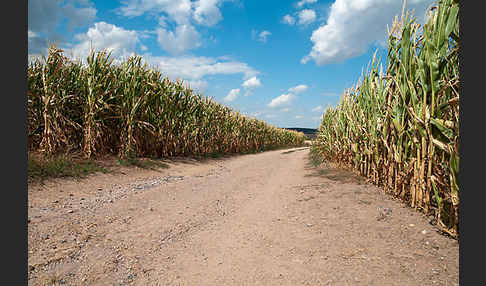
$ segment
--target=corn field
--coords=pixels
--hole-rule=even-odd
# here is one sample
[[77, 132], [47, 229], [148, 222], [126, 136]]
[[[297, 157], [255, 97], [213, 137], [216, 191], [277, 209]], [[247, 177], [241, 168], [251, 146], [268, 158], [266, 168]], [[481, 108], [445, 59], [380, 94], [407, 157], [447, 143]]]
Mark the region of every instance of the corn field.
[[426, 23], [421, 27], [409, 13], [402, 14], [401, 21], [396, 17], [392, 27], [388, 32], [388, 46], [384, 73], [381, 59], [374, 55], [365, 74], [356, 86], [346, 90], [339, 104], [334, 108], [328, 108], [323, 114], [317, 141], [314, 146], [323, 159], [347, 168], [355, 170], [375, 184], [428, 214], [435, 214], [438, 226], [454, 237], [458, 237], [459, 185], [458, 179], [459, 165], [459, 34], [458, 0], [442, 0], [428, 11], [429, 15]]
[[134, 157], [148, 157], [157, 158], [173, 156], [202, 155], [217, 153], [233, 153], [257, 151], [280, 147], [302, 146], [305, 138], [303, 133], [277, 128], [257, 119], [246, 117], [235, 111], [195, 92], [181, 81], [171, 81], [155, 68], [149, 68], [140, 56], [132, 56], [119, 62], [114, 62], [110, 53], [105, 50], [96, 52], [92, 51], [84, 63], [67, 58], [60, 49], [50, 45], [47, 57], [28, 63], [28, 137], [29, 151], [41, 152], [47, 156], [57, 154], [80, 154], [86, 158], [109, 154], [117, 155], [121, 158]]

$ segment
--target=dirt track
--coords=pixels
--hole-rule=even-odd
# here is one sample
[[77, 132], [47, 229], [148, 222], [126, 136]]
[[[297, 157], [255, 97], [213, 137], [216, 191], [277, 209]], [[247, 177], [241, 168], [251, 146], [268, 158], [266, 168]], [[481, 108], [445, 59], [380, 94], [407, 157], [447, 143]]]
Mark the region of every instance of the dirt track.
[[28, 263], [29, 285], [160, 285], [458, 285], [458, 242], [438, 233], [425, 217], [348, 172], [309, 165], [309, 148], [297, 148], [200, 162], [192, 160], [170, 162], [170, 168], [157, 171], [120, 169], [116, 174], [97, 174], [78, 182], [71, 180], [56, 180], [46, 184], [29, 186]]

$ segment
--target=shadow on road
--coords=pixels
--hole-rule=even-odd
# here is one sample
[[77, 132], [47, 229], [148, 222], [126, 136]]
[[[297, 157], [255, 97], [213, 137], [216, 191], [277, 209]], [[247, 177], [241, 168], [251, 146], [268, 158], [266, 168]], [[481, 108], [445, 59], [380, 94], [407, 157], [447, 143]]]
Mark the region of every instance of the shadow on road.
[[354, 173], [350, 171], [329, 166], [326, 162], [324, 162], [317, 166], [312, 163], [310, 158], [306, 166], [305, 170], [310, 172], [304, 176], [307, 177], [320, 177], [328, 179], [337, 182], [341, 183], [345, 183], [366, 184], [365, 178]]

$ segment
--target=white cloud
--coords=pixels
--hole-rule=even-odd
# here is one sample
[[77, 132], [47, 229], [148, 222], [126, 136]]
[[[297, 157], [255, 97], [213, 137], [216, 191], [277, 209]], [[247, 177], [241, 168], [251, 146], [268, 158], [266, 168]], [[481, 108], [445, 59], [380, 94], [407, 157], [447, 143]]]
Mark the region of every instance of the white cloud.
[[289, 104], [294, 100], [296, 96], [290, 93], [286, 94], [283, 94], [278, 97], [275, 98], [267, 105], [272, 108], [280, 106]]
[[310, 4], [315, 3], [318, 1], [316, 0], [302, 0], [300, 1], [296, 4], [299, 8], [306, 4]]
[[199, 0], [194, 3], [195, 8], [193, 17], [198, 24], [209, 26], [215, 25], [217, 23], [222, 19], [222, 16], [218, 6], [221, 1], [219, 0]]
[[252, 77], [243, 82], [242, 87], [246, 89], [245, 90], [244, 96], [251, 96], [253, 93], [254, 89], [260, 86], [261, 86], [261, 81], [255, 76]]
[[259, 37], [259, 41], [266, 43], [267, 38], [270, 34], [271, 36], [271, 32], [265, 30], [261, 32], [260, 31]]
[[252, 77], [245, 81], [244, 82], [242, 85], [244, 88], [255, 88], [261, 86], [261, 83], [259, 79], [255, 76], [254, 76]]
[[159, 15], [158, 21], [158, 25], [163, 28], [167, 28], [168, 26], [168, 22], [169, 20], [167, 16], [161, 15], [160, 17]]
[[[159, 45], [165, 50], [172, 54], [180, 54], [188, 50], [195, 49], [201, 45], [199, 33], [193, 25], [194, 24], [206, 26], [212, 26], [221, 21], [222, 17], [219, 7], [224, 0], [198, 0], [194, 1], [188, 0], [129, 0], [123, 3], [123, 6], [117, 9], [119, 14], [129, 17], [134, 17], [146, 14], [152, 15], [158, 17], [159, 27], [156, 31]], [[175, 31], [169, 28], [169, 22], [175, 23]]]
[[62, 18], [62, 10], [59, 2], [50, 0], [39, 0], [37, 1], [28, 1], [28, 29], [35, 32], [45, 32], [50, 33], [54, 32], [55, 26], [58, 20]]
[[148, 63], [157, 67], [162, 72], [166, 74], [173, 79], [180, 78], [184, 79], [197, 80], [209, 75], [224, 74], [243, 74], [243, 78], [247, 79], [258, 74], [259, 72], [242, 62], [226, 60], [220, 58], [218, 59], [207, 57], [181, 56], [182, 57], [156, 57], [148, 55], [144, 55], [144, 57]]
[[72, 29], [79, 26], [82, 26], [89, 23], [95, 19], [98, 10], [93, 7], [75, 7], [73, 3], [69, 3], [63, 7], [64, 14], [69, 21], [69, 27]]
[[188, 24], [182, 24], [177, 26], [175, 32], [167, 30], [163, 28], [157, 28], [157, 40], [160, 46], [165, 50], [172, 54], [180, 54], [187, 50], [193, 49], [199, 47], [201, 43], [199, 41], [199, 34], [192, 25]]
[[288, 89], [288, 91], [292, 93], [297, 94], [301, 93], [307, 90], [308, 88], [308, 86], [303, 84], [299, 85], [298, 85], [294, 87]]
[[198, 25], [212, 26], [218, 23], [223, 18], [221, 13], [219, 7], [223, 0], [199, 0], [195, 1], [185, 0], [130, 0], [123, 3], [123, 6], [118, 9], [119, 14], [130, 17], [140, 16], [147, 13], [160, 16], [160, 12], [165, 14], [168, 16], [162, 15], [164, 23], [168, 20], [175, 21], [178, 25], [189, 24], [192, 18]]
[[295, 23], [295, 18], [287, 14], [287, 15], [284, 16], [282, 20], [283, 23], [290, 25], [294, 25]]
[[[366, 52], [369, 47], [374, 43], [378, 43], [382, 44], [386, 43], [386, 26], [392, 24], [395, 15], [401, 14], [402, 1], [394, 0], [336, 0], [331, 6], [327, 23], [314, 30], [311, 37], [313, 43], [313, 47], [310, 53], [301, 60], [303, 64], [312, 59], [319, 65], [341, 62], [346, 59], [358, 56]], [[406, 10], [414, 9], [416, 17], [419, 23], [423, 21], [426, 9], [435, 1], [429, 0], [416, 0], [407, 2]]]
[[191, 16], [193, 12], [191, 2], [190, 0], [180, 0], [176, 1], [170, 0], [128, 0], [130, 1], [123, 2], [123, 6], [118, 9], [119, 14], [129, 17], [133, 17], [140, 16], [146, 13], [158, 14], [161, 13], [166, 13], [171, 20], [175, 21], [178, 25], [184, 24], [188, 24], [190, 20]]
[[257, 30], [253, 29], [252, 29], [251, 33], [251, 37], [254, 41], [255, 39], [257, 40], [266, 43], [267, 37], [271, 35], [271, 32], [264, 30], [259, 33]]
[[52, 43], [57, 41], [58, 45], [61, 46], [66, 44], [66, 39], [55, 30], [60, 22], [65, 20], [67, 25], [71, 29], [88, 25], [95, 19], [97, 11], [92, 3], [86, 0], [67, 0], [63, 1], [45, 0], [38, 0], [34, 1], [28, 1], [28, 53], [31, 54], [41, 54], [47, 47], [47, 42]]
[[298, 13], [298, 19], [299, 17], [298, 24], [301, 25], [307, 25], [315, 21], [316, 17], [316, 14], [314, 10], [310, 9], [304, 9]]
[[321, 105], [318, 106], [312, 109], [312, 112], [319, 112], [323, 110], [323, 106]]
[[[301, 93], [307, 90], [308, 86], [302, 84], [288, 89], [289, 93], [280, 95], [280, 96], [273, 99], [272, 100], [268, 105], [268, 106], [272, 108], [286, 105], [290, 104], [293, 100], [295, 100], [297, 96], [295, 95]], [[291, 110], [288, 108], [284, 108], [280, 110], [283, 112], [287, 112]]]
[[240, 90], [241, 89], [232, 89], [229, 93], [223, 100], [227, 102], [229, 102], [233, 101], [239, 96]]
[[93, 27], [90, 27], [86, 33], [76, 35], [75, 38], [81, 42], [77, 44], [72, 48], [73, 56], [76, 58], [84, 59], [91, 53], [91, 45], [95, 51], [99, 51], [103, 49], [107, 49], [112, 51], [112, 57], [117, 58], [127, 56], [135, 52], [136, 45], [139, 41], [138, 35], [136, 31], [123, 29], [114, 25], [103, 22], [96, 22]]
[[86, 25], [93, 21], [96, 15], [97, 11], [94, 6], [90, 1], [78, 0], [57, 1], [51, 0], [38, 0], [34, 1], [28, 1], [28, 29], [35, 32], [41, 32], [49, 34], [53, 34], [59, 21], [66, 19], [69, 26], [74, 27]]
[[295, 118], [297, 119], [301, 119], [305, 117], [301, 115], [300, 115], [296, 115]]

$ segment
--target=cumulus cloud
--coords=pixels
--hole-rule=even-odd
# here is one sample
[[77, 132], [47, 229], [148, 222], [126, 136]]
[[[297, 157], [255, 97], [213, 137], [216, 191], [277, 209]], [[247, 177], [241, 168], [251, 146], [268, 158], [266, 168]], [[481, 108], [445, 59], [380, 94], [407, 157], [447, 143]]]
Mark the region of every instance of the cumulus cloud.
[[251, 96], [253, 93], [254, 89], [260, 86], [261, 86], [261, 81], [255, 76], [252, 77], [243, 82], [242, 87], [245, 88], [246, 92], [245, 92], [244, 96]]
[[195, 20], [198, 24], [209, 26], [215, 25], [217, 23], [222, 19], [222, 16], [218, 6], [221, 2], [220, 0], [199, 0], [194, 3], [194, 7], [195, 7], [193, 16]]
[[206, 57], [185, 56], [173, 57], [168, 57], [160, 56], [156, 57], [148, 55], [144, 55], [144, 57], [148, 63], [157, 67], [162, 72], [166, 74], [173, 79], [179, 78], [193, 80], [198, 80], [208, 75], [225, 74], [242, 74], [244, 79], [247, 79], [251, 77], [256, 76], [259, 72], [242, 62]]
[[245, 81], [244, 82], [242, 85], [244, 88], [255, 88], [261, 86], [261, 83], [259, 79], [255, 76], [254, 76], [252, 77]]
[[71, 29], [88, 25], [94, 21], [97, 11], [93, 4], [89, 1], [85, 0], [69, 0], [65, 1], [47, 0], [38, 0], [34, 1], [28, 1], [28, 54], [40, 53], [47, 48], [47, 43], [57, 42], [59, 46], [66, 44], [66, 40], [55, 31], [61, 21], [66, 20], [68, 27]]
[[157, 28], [157, 40], [160, 46], [165, 50], [170, 53], [175, 55], [180, 54], [187, 50], [193, 49], [199, 47], [201, 43], [199, 40], [200, 36], [193, 26], [189, 24], [183, 24], [177, 26], [175, 32], [167, 30], [163, 28]]
[[98, 22], [93, 25], [95, 26], [90, 27], [86, 33], [76, 35], [75, 38], [80, 42], [74, 45], [72, 52], [74, 57], [84, 59], [91, 53], [91, 47], [97, 51], [105, 49], [112, 51], [112, 57], [117, 58], [124, 57], [132, 54], [135, 52], [136, 46], [139, 42], [139, 38], [137, 32], [133, 30], [127, 30], [117, 26], [104, 22]]
[[[331, 6], [327, 23], [314, 30], [310, 39], [313, 43], [312, 51], [300, 61], [303, 63], [313, 60], [319, 65], [335, 63], [358, 56], [366, 52], [369, 47], [374, 43], [378, 43], [382, 44], [386, 43], [386, 26], [391, 24], [395, 15], [401, 14], [402, 1], [392, 0], [369, 0], [365, 1], [353, 0], [336, 0]], [[407, 2], [407, 10], [414, 9], [417, 22], [423, 22], [426, 9], [435, 1], [429, 0], [416, 0]]]
[[289, 16], [288, 14], [283, 17], [282, 22], [289, 25], [294, 25], [295, 23], [295, 18], [290, 15]]
[[233, 101], [239, 96], [240, 90], [241, 89], [232, 89], [229, 93], [223, 100], [227, 102], [229, 102]]
[[62, 10], [60, 6], [58, 1], [48, 0], [40, 0], [36, 1], [28, 1], [28, 27], [30, 31], [37, 32], [53, 32], [58, 21], [62, 16]]
[[294, 94], [289, 93], [287, 94], [283, 94], [278, 97], [274, 98], [268, 105], [269, 107], [273, 108], [281, 106], [290, 104], [296, 97]]
[[303, 9], [305, 10], [301, 10], [298, 14], [298, 24], [301, 25], [307, 25], [315, 21], [316, 17], [316, 14], [314, 10], [310, 9]]
[[[219, 7], [224, 0], [198, 0], [194, 1], [188, 0], [129, 0], [124, 2], [122, 7], [118, 8], [118, 13], [124, 16], [131, 17], [140, 16], [146, 14], [152, 15], [158, 17], [159, 27], [156, 31], [158, 42], [162, 49], [172, 54], [180, 54], [188, 50], [195, 49], [201, 45], [199, 32], [196, 30], [195, 25], [212, 26], [220, 22], [223, 18]], [[175, 30], [171, 30], [169, 23], [175, 23]]]
[[69, 19], [68, 24], [71, 29], [79, 26], [83, 26], [92, 22], [95, 18], [98, 10], [93, 7], [76, 7], [73, 3], [69, 3], [62, 8], [63, 12], [67, 19]]
[[[296, 95], [301, 93], [308, 89], [307, 85], [302, 84], [290, 88], [288, 89], [289, 93], [280, 95], [280, 96], [273, 99], [272, 100], [268, 105], [269, 107], [273, 108], [290, 104], [291, 102], [297, 98], [297, 96]], [[285, 108], [280, 111], [286, 112], [290, 110], [291, 109]]]
[[288, 112], [292, 110], [289, 108], [284, 108], [279, 111], [284, 112]]
[[124, 16], [131, 17], [141, 16], [146, 13], [151, 13], [155, 15], [161, 13], [165, 13], [170, 19], [174, 21], [178, 24], [188, 24], [193, 13], [193, 8], [190, 0], [180, 0], [176, 1], [170, 0], [130, 0], [122, 3], [124, 4], [118, 9], [118, 13]]
[[299, 85], [298, 85], [294, 87], [288, 89], [288, 91], [294, 94], [298, 94], [303, 92], [307, 90], [308, 88], [308, 86], [303, 84]]
[[219, 7], [224, 0], [198, 0], [194, 1], [186, 0], [130, 0], [123, 3], [123, 6], [118, 9], [118, 13], [124, 16], [134, 17], [143, 15], [147, 13], [157, 15], [161, 13], [166, 14], [161, 16], [165, 20], [175, 21], [178, 25], [185, 24], [189, 24], [192, 18], [198, 25], [212, 26], [218, 23], [223, 18]]
[[315, 3], [318, 1], [316, 0], [302, 0], [300, 1], [295, 5], [300, 8], [301, 7], [306, 4], [310, 4]]

